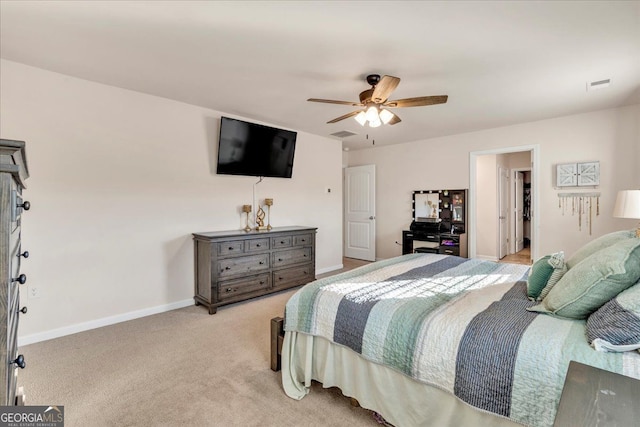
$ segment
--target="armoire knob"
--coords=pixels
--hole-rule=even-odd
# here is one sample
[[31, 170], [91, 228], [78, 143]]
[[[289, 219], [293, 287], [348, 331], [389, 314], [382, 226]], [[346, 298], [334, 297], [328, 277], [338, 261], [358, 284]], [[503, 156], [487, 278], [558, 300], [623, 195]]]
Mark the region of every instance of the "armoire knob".
[[27, 308], [25, 305], [23, 308], [18, 310], [19, 313], [26, 314], [27, 312]]
[[27, 251], [22, 252], [24, 253], [20, 253], [19, 252], [18, 257], [23, 256], [21, 257], [28, 258], [29, 256], [29, 252]]
[[25, 284], [27, 280], [27, 278], [25, 274], [21, 274], [16, 278], [12, 279], [12, 282], [16, 282], [16, 281], [20, 283], [21, 284]]
[[26, 365], [24, 357], [21, 353], [15, 360], [11, 362], [11, 364], [15, 364], [22, 369], [24, 369]]
[[17, 207], [20, 208], [25, 209], [23, 210], [28, 211], [30, 208], [30, 202], [28, 201], [24, 201], [23, 203], [19, 204], [17, 204]]

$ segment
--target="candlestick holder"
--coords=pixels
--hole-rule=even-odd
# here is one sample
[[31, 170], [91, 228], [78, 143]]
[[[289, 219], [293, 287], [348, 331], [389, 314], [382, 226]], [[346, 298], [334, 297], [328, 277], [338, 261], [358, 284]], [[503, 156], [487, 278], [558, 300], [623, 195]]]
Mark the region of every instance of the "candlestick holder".
[[246, 213], [246, 225], [244, 229], [247, 232], [251, 230], [251, 228], [249, 225], [249, 214], [251, 211], [252, 210], [251, 205], [243, 205], [242, 208], [242, 212], [245, 213]]
[[273, 204], [273, 199], [271, 198], [267, 198], [264, 200], [266, 207], [267, 205], [267, 230], [271, 230], [272, 228], [272, 226], [270, 224], [270, 208]]

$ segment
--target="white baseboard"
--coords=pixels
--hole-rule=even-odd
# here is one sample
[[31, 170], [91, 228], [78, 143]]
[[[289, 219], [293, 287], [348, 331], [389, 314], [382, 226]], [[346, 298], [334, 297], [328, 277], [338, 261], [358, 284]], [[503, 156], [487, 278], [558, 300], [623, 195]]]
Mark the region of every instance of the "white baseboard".
[[[169, 311], [189, 306], [194, 304], [193, 298], [168, 304], [116, 315], [60, 328], [29, 335], [18, 337], [18, 346], [23, 346], [60, 337], [77, 333], [110, 325], [151, 315]], [[344, 267], [342, 263], [337, 265], [323, 268], [316, 271], [316, 275], [318, 275], [341, 269]]]
[[498, 258], [494, 256], [478, 255], [476, 255], [475, 258], [477, 259], [491, 261], [497, 262], [498, 260]]
[[326, 273], [333, 271], [342, 269], [344, 266], [343, 264], [339, 264], [337, 265], [328, 267], [316, 270], [316, 275], [318, 275]]
[[169, 311], [189, 306], [194, 304], [193, 298], [168, 304], [130, 312], [77, 324], [34, 334], [18, 337], [18, 346], [23, 346], [60, 337], [77, 333], [110, 325], [151, 315]]

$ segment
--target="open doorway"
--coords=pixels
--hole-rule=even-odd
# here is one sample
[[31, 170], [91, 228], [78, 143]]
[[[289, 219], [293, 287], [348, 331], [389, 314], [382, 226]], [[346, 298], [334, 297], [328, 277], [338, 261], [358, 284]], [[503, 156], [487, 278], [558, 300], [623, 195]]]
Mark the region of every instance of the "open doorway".
[[[538, 186], [538, 169], [539, 145], [525, 146], [474, 152], [470, 152], [469, 221], [469, 257], [497, 261], [501, 259], [508, 260], [517, 254], [519, 262], [528, 263], [537, 258], [538, 230], [537, 218], [538, 196], [536, 190]], [[522, 185], [520, 188], [517, 180], [521, 180]], [[525, 196], [529, 198], [525, 205]]]

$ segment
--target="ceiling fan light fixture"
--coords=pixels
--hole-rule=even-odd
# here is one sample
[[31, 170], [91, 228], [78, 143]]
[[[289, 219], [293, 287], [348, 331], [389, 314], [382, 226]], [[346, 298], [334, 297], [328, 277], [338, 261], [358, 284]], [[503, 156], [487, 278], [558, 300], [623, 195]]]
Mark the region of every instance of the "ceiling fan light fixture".
[[367, 117], [364, 111], [360, 111], [355, 117], [355, 120], [362, 126], [364, 126], [365, 125], [367, 121]]
[[378, 111], [376, 107], [377, 106], [372, 106], [368, 108], [366, 112], [366, 116], [367, 120], [371, 123], [380, 120], [379, 117]]
[[373, 128], [378, 127], [382, 124], [381, 120], [379, 118], [375, 118], [377, 119], [373, 121], [369, 121], [369, 126]]
[[386, 109], [382, 109], [379, 114], [379, 117], [383, 124], [388, 124], [393, 117], [394, 115], [393, 113]]

